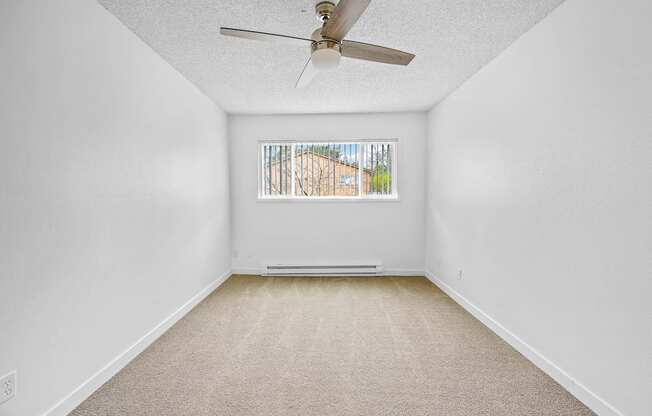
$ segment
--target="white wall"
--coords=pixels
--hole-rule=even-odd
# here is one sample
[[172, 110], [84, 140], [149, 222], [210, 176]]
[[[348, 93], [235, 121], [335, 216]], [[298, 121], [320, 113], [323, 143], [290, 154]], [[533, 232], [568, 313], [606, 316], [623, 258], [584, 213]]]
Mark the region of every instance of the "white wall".
[[[652, 283], [650, 248], [652, 244], [652, 47], [652, 1], [568, 0], [439, 105], [430, 113], [427, 165], [427, 269], [598, 396], [625, 415], [649, 415], [652, 411]], [[594, 397], [589, 401], [604, 414], [615, 413]], [[461, 281], [456, 278], [457, 269], [464, 269]]]
[[[401, 113], [397, 114], [242, 116], [229, 116], [229, 135], [232, 167], [231, 186], [233, 237], [233, 268], [237, 271], [255, 271], [267, 263], [289, 263], [381, 261], [388, 270], [410, 273], [423, 270], [424, 240], [423, 226], [424, 192], [424, 158], [426, 127], [426, 113]], [[400, 200], [396, 202], [257, 202], [257, 141], [267, 139], [352, 139], [357, 138], [398, 138], [398, 186]]]
[[40, 415], [230, 268], [230, 256], [226, 117], [217, 107], [93, 0], [38, 1], [34, 0], [4, 0], [0, 6], [0, 230], [0, 376], [11, 370], [18, 370], [18, 396], [0, 407], [0, 415]]

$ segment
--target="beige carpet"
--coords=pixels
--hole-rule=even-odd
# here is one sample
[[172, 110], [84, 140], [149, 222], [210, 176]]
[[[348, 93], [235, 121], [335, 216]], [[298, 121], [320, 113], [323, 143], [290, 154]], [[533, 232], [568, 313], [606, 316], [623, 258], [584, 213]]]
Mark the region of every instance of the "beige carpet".
[[291, 415], [314, 416], [337, 415], [519, 415], [592, 415], [591, 411], [461, 308], [429, 281], [422, 277], [370, 278], [268, 278], [249, 276], [233, 276], [124, 369], [71, 413], [76, 416], [143, 415], [161, 416], [228, 415]]

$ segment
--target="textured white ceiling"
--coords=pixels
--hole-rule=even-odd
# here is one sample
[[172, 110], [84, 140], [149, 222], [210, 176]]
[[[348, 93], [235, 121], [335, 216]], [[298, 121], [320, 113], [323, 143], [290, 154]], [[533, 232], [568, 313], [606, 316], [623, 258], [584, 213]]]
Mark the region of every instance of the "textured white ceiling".
[[320, 25], [313, 13], [315, 0], [277, 0], [255, 1], [231, 0], [98, 0], [105, 7], [226, 111], [230, 113], [302, 113], [399, 111], [427, 109], [444, 97], [560, 4], [562, 0], [373, 0], [365, 13], [349, 33], [348, 39], [377, 44], [416, 53], [416, 59], [407, 67], [344, 59], [336, 72], [322, 73], [307, 88], [296, 90], [294, 84], [309, 55], [309, 48], [226, 37], [219, 34], [219, 26], [226, 26], [306, 37]]

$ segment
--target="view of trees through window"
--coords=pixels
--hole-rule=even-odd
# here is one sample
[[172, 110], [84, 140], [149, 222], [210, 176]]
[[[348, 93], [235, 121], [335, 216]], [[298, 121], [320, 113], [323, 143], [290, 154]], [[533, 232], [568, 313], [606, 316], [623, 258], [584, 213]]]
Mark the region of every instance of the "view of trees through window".
[[286, 197], [299, 198], [322, 197], [390, 197], [396, 194], [394, 179], [395, 142], [349, 142], [345, 143], [262, 143], [259, 148], [261, 164], [260, 197]]

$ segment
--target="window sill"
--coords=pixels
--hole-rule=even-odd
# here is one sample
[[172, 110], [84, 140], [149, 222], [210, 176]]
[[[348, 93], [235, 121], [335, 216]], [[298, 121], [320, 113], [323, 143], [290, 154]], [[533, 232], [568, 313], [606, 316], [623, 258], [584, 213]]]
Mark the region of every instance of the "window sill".
[[319, 203], [323, 202], [330, 203], [385, 203], [400, 202], [399, 196], [393, 196], [391, 197], [316, 197], [297, 198], [275, 197], [258, 197], [256, 202], [269, 203]]

